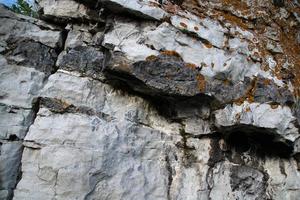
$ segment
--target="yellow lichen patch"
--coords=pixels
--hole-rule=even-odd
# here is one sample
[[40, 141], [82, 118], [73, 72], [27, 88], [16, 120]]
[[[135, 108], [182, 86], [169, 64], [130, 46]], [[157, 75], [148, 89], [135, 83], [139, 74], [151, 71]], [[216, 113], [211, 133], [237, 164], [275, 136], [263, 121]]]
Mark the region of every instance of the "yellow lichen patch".
[[196, 65], [192, 63], [185, 63], [185, 66], [194, 70], [197, 68], [197, 65]]
[[153, 55], [151, 55], [147, 57], [146, 60], [147, 61], [153, 61], [157, 60], [157, 56]]
[[197, 74], [197, 79], [199, 91], [201, 92], [205, 92], [206, 86], [205, 77], [203, 75], [199, 74], [198, 76]]
[[164, 50], [166, 51], [162, 51], [160, 52], [162, 56], [163, 55], [174, 56], [180, 58], [181, 58], [180, 54], [175, 51]]

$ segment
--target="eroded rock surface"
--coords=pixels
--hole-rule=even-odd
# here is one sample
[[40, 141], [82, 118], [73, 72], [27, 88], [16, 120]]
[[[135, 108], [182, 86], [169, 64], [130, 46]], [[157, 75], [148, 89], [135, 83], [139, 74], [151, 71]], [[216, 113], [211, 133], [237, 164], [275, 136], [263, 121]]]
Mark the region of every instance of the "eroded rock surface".
[[0, 199], [46, 199], [89, 199], [130, 200], [134, 199], [191, 200], [271, 199], [278, 200], [286, 199], [297, 200], [300, 195], [300, 140], [299, 69], [300, 53], [299, 44], [300, 13], [298, 1], [231, 1], [217, 0], [213, 1], [175, 0], [87, 0], [38, 0], [38, 7], [41, 20], [15, 14], [0, 5], [0, 190]]

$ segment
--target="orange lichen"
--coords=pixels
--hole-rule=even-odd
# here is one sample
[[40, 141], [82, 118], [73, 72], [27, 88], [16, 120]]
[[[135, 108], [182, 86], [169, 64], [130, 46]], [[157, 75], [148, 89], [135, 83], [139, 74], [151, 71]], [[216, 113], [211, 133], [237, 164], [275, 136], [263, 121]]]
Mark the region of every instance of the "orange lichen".
[[212, 48], [214, 46], [209, 42], [207, 42], [203, 44], [206, 46], [204, 47], [208, 48]]
[[245, 95], [237, 99], [233, 100], [233, 104], [234, 103], [238, 105], [244, 104], [242, 103], [247, 100], [249, 103], [253, 103], [255, 99], [254, 98], [254, 93], [257, 87], [257, 78], [255, 77], [252, 81], [245, 94]]
[[187, 24], [183, 23], [185, 22], [180, 22], [180, 25], [186, 29], [188, 27]]
[[161, 54], [162, 55], [172, 56], [176, 57], [181, 58], [180, 54], [175, 51], [174, 51], [165, 50], [160, 52]]
[[197, 74], [197, 79], [199, 91], [201, 92], [205, 92], [206, 86], [205, 77], [203, 75], [199, 74], [198, 76]]
[[242, 19], [233, 15], [230, 13], [225, 12], [221, 12], [219, 11], [217, 15], [219, 16], [223, 16], [228, 22], [238, 26], [243, 29], [245, 30], [249, 28], [249, 25]]
[[223, 0], [222, 2], [224, 6], [233, 6], [236, 10], [243, 11], [248, 11], [249, 9], [248, 5], [244, 2], [240, 0]]
[[283, 33], [285, 32], [281, 32], [280, 39], [280, 44], [281, 44], [284, 51], [284, 52], [288, 58], [289, 62], [293, 63], [293, 66], [291, 70], [289, 70], [289, 73], [293, 74], [295, 78], [292, 81], [293, 84], [295, 89], [295, 95], [299, 97], [300, 95], [300, 46], [297, 42], [296, 35], [297, 34], [296, 30], [289, 30], [289, 32]]
[[187, 67], [195, 70], [197, 67], [198, 66], [192, 63], [185, 63], [186, 68]]
[[271, 81], [270, 79], [264, 79], [263, 84], [266, 85], [270, 85]]

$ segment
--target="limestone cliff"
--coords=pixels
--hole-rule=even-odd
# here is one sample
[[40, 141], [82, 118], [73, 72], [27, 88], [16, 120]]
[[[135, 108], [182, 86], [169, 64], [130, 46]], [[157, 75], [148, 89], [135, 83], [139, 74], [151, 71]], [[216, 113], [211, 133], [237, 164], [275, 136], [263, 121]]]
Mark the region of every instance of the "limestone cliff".
[[300, 196], [300, 86], [300, 2], [296, 0], [100, 0], [38, 0], [39, 19], [18, 15], [0, 5], [0, 199], [7, 200], [161, 200], [284, 200], [299, 200]]

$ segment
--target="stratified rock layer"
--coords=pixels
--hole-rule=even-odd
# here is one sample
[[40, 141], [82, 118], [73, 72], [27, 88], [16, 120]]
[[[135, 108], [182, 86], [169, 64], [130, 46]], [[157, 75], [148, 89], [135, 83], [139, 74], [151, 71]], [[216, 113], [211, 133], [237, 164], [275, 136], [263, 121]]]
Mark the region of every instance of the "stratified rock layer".
[[96, 2], [83, 0], [37, 0], [40, 17], [43, 21], [15, 14], [0, 5], [0, 199], [33, 200], [47, 199], [152, 200], [194, 200], [269, 199], [280, 200], [285, 199], [298, 200], [300, 195], [300, 112], [299, 97], [300, 13], [298, 1], [233, 1], [217, 0], [213, 1], [177, 0], [101, 0]]

